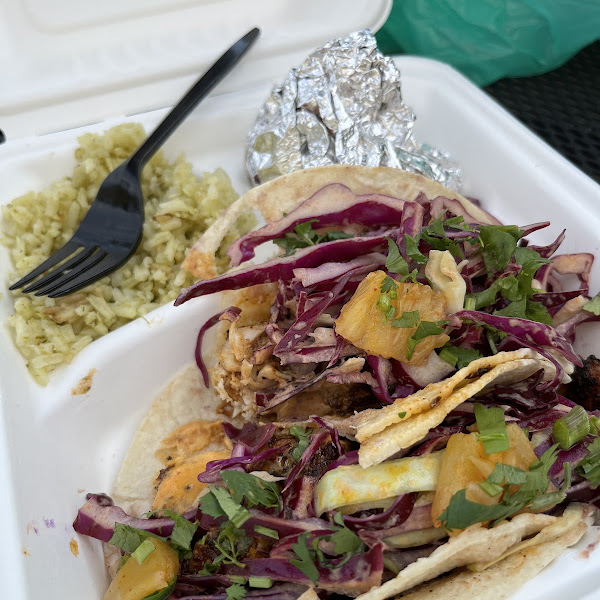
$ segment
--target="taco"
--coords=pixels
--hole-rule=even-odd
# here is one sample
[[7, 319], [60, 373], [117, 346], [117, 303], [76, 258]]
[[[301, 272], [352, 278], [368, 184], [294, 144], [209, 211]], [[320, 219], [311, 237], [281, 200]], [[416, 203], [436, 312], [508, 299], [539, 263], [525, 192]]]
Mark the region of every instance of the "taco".
[[[92, 494], [79, 512], [74, 528], [116, 547], [121, 566], [108, 593], [108, 598], [299, 598], [345, 596], [371, 600], [395, 597], [504, 598], [581, 538], [594, 519], [600, 481], [600, 441], [595, 416], [570, 399], [570, 377], [583, 363], [572, 347], [576, 325], [596, 318], [589, 296], [589, 257], [572, 255], [553, 270], [554, 256], [564, 235], [548, 246], [529, 245], [525, 237], [549, 224], [503, 225], [476, 204], [422, 177], [393, 169], [338, 166], [304, 171], [262, 185], [240, 199], [198, 243], [185, 264], [202, 279], [181, 294], [176, 305], [209, 293], [223, 292], [224, 309], [200, 327], [196, 351], [197, 367], [188, 368], [157, 400], [134, 439], [111, 498]], [[213, 251], [241, 212], [259, 208], [267, 224], [236, 241], [230, 249], [231, 271], [217, 277]], [[275, 242], [279, 253], [259, 265], [249, 264], [260, 244]], [[580, 278], [579, 290], [563, 290], [557, 274], [569, 269]], [[215, 351], [201, 353], [206, 332], [219, 324]], [[140, 580], [156, 583], [135, 588]]]

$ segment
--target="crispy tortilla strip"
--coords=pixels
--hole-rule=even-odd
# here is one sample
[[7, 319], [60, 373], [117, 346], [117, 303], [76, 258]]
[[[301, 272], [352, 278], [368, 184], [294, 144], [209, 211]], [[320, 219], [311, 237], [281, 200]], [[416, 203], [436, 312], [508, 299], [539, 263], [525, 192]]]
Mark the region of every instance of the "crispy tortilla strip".
[[520, 543], [506, 551], [503, 555], [494, 560], [483, 563], [479, 562], [468, 565], [468, 568], [473, 571], [483, 571], [511, 555], [519, 552], [531, 547], [540, 545], [551, 541], [563, 535], [573, 528], [585, 518], [589, 517], [591, 510], [583, 505], [574, 504], [567, 507], [564, 512], [562, 517], [553, 524], [543, 529], [536, 535], [531, 538]]
[[190, 251], [182, 266], [199, 279], [208, 279], [217, 276], [215, 254], [228, 232], [240, 216], [252, 210], [260, 210], [268, 224], [281, 218], [285, 212], [289, 212], [320, 189], [332, 183], [341, 183], [348, 187], [356, 194], [377, 193], [412, 201], [422, 192], [430, 199], [440, 196], [458, 200], [470, 214], [483, 223], [491, 223], [489, 216], [467, 199], [437, 183], [420, 175], [389, 167], [371, 167], [344, 165], [335, 165], [299, 171], [283, 176], [252, 189], [229, 207], [224, 213], [203, 235]]
[[[177, 374], [171, 383], [157, 396], [136, 433], [118, 474], [112, 493], [115, 503], [136, 516], [147, 512], [150, 508], [156, 492], [154, 481], [163, 464], [155, 455], [161, 446], [161, 442], [182, 425], [198, 419], [217, 421], [223, 416], [218, 413], [220, 402], [211, 390], [207, 390], [203, 384], [200, 372], [195, 364], [190, 364]], [[216, 442], [202, 448], [213, 451], [223, 449], [223, 442]]]
[[[380, 409], [370, 409], [362, 411], [350, 419], [352, 425], [356, 427], [356, 439], [361, 442], [390, 426], [406, 420], [412, 415], [418, 414], [430, 409], [437, 403], [445, 399], [467, 380], [477, 377], [480, 370], [484, 369], [488, 370], [504, 363], [526, 358], [539, 358], [540, 354], [528, 349], [521, 349], [516, 351], [504, 352], [488, 357], [483, 357], [472, 362], [449, 378], [436, 383], [430, 384], [423, 389], [409, 396], [397, 400], [392, 404]], [[401, 412], [406, 412], [406, 416], [402, 418], [398, 417]]]
[[479, 600], [502, 600], [507, 598], [537, 574], [565, 550], [579, 541], [589, 526], [584, 522], [580, 522], [570, 530], [550, 541], [522, 549], [482, 572], [474, 573], [466, 569], [423, 584], [407, 593], [396, 596], [396, 600], [430, 600], [437, 598], [448, 600], [465, 600], [475, 598]]
[[[421, 440], [432, 428], [441, 424], [448, 413], [489, 385], [506, 381], [507, 377], [514, 381], [518, 381], [531, 375], [541, 368], [543, 363], [539, 359], [529, 358], [525, 358], [502, 363], [494, 367], [481, 376], [472, 380], [465, 379], [455, 387], [453, 392], [442, 397], [431, 404], [432, 408], [388, 427], [364, 441], [361, 445], [359, 452], [359, 465], [366, 467], [379, 463], [392, 456], [402, 449], [407, 448]], [[395, 410], [405, 410], [403, 407]]]
[[397, 577], [383, 584], [358, 597], [361, 600], [383, 600], [410, 589], [419, 584], [433, 579], [444, 573], [477, 561], [489, 561], [501, 555], [508, 549], [527, 537], [556, 522], [557, 518], [542, 514], [522, 514], [516, 516], [510, 521], [489, 529], [477, 524], [471, 526], [445, 544], [439, 547], [428, 557], [419, 559], [402, 570]]

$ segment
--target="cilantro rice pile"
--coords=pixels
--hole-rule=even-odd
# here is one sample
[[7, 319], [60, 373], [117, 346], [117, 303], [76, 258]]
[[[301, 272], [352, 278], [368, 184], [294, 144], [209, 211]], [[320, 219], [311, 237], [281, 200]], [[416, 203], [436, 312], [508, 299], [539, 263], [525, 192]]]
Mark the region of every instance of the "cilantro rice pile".
[[[77, 293], [57, 299], [15, 293], [14, 313], [8, 320], [16, 345], [26, 361], [30, 372], [39, 383], [46, 384], [50, 373], [59, 366], [70, 362], [74, 356], [93, 340], [158, 307], [174, 300], [181, 289], [193, 283], [193, 277], [179, 267], [187, 251], [200, 236], [237, 197], [228, 177], [221, 169], [197, 177], [182, 156], [170, 163], [159, 151], [144, 169], [142, 179], [146, 215], [142, 242], [135, 254], [126, 265], [111, 275]], [[75, 153], [77, 163], [71, 176], [56, 181], [40, 192], [29, 192], [2, 208], [2, 233], [0, 240], [9, 250], [14, 270], [9, 277], [9, 284], [26, 274], [69, 240], [88, 209], [105, 177], [137, 148], [146, 136], [140, 124], [124, 124], [108, 130], [104, 135], [84, 134]], [[223, 244], [224, 248], [253, 226], [252, 215], [240, 219]]]

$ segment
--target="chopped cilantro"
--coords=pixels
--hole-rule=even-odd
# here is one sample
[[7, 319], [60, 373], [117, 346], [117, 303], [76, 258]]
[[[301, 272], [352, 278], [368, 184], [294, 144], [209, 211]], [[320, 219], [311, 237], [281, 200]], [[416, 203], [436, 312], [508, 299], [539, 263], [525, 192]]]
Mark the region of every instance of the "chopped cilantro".
[[252, 539], [246, 535], [245, 531], [237, 527], [231, 522], [226, 522], [221, 524], [218, 537], [211, 541], [221, 554], [212, 563], [233, 564], [244, 569], [245, 565], [239, 559], [241, 555], [252, 544]]
[[404, 417], [405, 417], [407, 413], [404, 410], [403, 412], [399, 412], [398, 415], [398, 416], [400, 419], [404, 419]]
[[386, 276], [382, 281], [380, 288], [380, 292], [383, 294], [388, 294], [391, 299], [397, 299], [397, 288], [398, 286], [394, 279], [388, 276]]
[[502, 504], [489, 505], [485, 505], [473, 502], [466, 498], [466, 489], [461, 489], [454, 494], [444, 512], [440, 515], [439, 519], [443, 527], [447, 529], [464, 529], [472, 524], [480, 522], [493, 521], [505, 518], [511, 514], [510, 508]]
[[388, 246], [388, 255], [386, 259], [385, 266], [389, 272], [405, 276], [409, 274], [409, 270], [407, 262], [402, 256], [396, 243], [391, 238], [387, 238]]
[[454, 346], [450, 344], [446, 344], [442, 348], [438, 356], [457, 369], [462, 369], [474, 360], [481, 358], [481, 354], [477, 349], [465, 348], [458, 346]]
[[247, 595], [247, 591], [245, 587], [238, 583], [234, 583], [225, 590], [227, 595], [227, 600], [241, 600]]
[[308, 577], [313, 584], [316, 584], [319, 577], [319, 572], [314, 563], [312, 555], [307, 544], [307, 541], [310, 536], [310, 532], [305, 532], [299, 536], [296, 544], [292, 545], [292, 549], [297, 558], [290, 560], [290, 563]]
[[507, 266], [514, 252], [517, 247], [517, 243], [521, 236], [520, 231], [517, 226], [503, 226], [485, 225], [480, 227], [479, 237], [482, 248], [482, 255], [485, 266], [488, 272], [495, 272], [500, 271]]
[[415, 349], [419, 342], [425, 338], [431, 336], [442, 334], [444, 331], [441, 325], [447, 324], [447, 321], [430, 322], [431, 321], [421, 321], [414, 334], [409, 338], [408, 343], [407, 359], [411, 360]]
[[488, 476], [487, 481], [495, 485], [506, 484], [506, 485], [523, 484], [527, 479], [527, 472], [519, 468], [510, 465], [506, 465], [501, 463], [497, 463], [494, 468], [491, 474]]
[[600, 316], [600, 292], [598, 294], [584, 305], [583, 304], [583, 309], [597, 316]]
[[504, 417], [504, 411], [498, 407], [491, 407], [487, 409], [480, 403], [476, 403], [474, 406], [475, 415], [479, 431], [478, 438], [483, 444], [485, 449], [486, 454], [505, 451], [509, 449], [509, 441], [506, 429], [506, 423]]
[[241, 527], [251, 516], [247, 509], [241, 506], [241, 504], [234, 499], [229, 491], [222, 487], [218, 487], [210, 486], [210, 494], [214, 495], [219, 505], [223, 512], [235, 527]]
[[332, 231], [320, 236], [313, 228], [313, 223], [319, 222], [316, 218], [311, 220], [301, 223], [294, 227], [294, 233], [286, 233], [284, 237], [273, 240], [275, 244], [281, 247], [285, 252], [284, 256], [291, 256], [298, 248], [304, 248], [321, 243], [334, 241], [340, 239], [345, 239], [353, 237], [352, 235], [341, 231]]
[[153, 533], [116, 522], [114, 526], [114, 533], [108, 543], [118, 547], [130, 554], [136, 551], [145, 539], [152, 538], [160, 539], [166, 541], [167, 537], [160, 537]]
[[279, 534], [276, 530], [263, 526], [259, 525], [255, 525], [254, 530], [257, 534], [262, 535], [279, 541]]
[[330, 536], [330, 540], [334, 545], [334, 552], [339, 555], [350, 555], [350, 557], [364, 550], [364, 544], [360, 538], [351, 530], [344, 526], [343, 527]]
[[148, 516], [158, 513], [165, 517], [172, 519], [174, 523], [173, 531], [169, 537], [169, 541], [172, 547], [177, 550], [182, 558], [191, 558], [191, 544], [193, 537], [197, 530], [198, 525], [188, 520], [180, 514], [174, 511], [166, 509], [162, 509], [148, 513]]
[[[445, 511], [440, 515], [439, 520], [446, 529], [463, 529], [475, 523], [491, 521], [497, 523], [515, 514], [528, 505], [531, 510], [546, 508], [563, 501], [566, 496], [566, 490], [570, 482], [570, 465], [565, 464], [565, 484], [561, 490], [557, 492], [546, 493], [549, 484], [548, 471], [555, 461], [557, 454], [557, 444], [549, 449], [533, 464], [529, 468], [527, 472], [508, 465], [497, 465], [481, 487], [491, 496], [495, 496], [499, 486], [504, 482], [504, 494], [500, 502], [494, 505], [485, 505], [473, 502], [466, 498], [466, 489], [459, 490], [452, 497]], [[509, 485], [521, 485], [513, 494], [509, 494]]]
[[419, 311], [415, 310], [416, 311], [405, 312], [401, 315], [399, 319], [395, 319], [391, 321], [391, 326], [397, 328], [410, 328], [416, 326], [419, 322], [420, 318]]
[[418, 246], [418, 238], [412, 238], [409, 234], [404, 234], [404, 238], [406, 251], [407, 256], [413, 260], [418, 264], [425, 264], [427, 261], [427, 257], [420, 252]]
[[221, 471], [221, 477], [231, 492], [234, 502], [240, 504], [245, 497], [249, 508], [259, 505], [269, 508], [278, 507], [280, 503], [279, 493], [279, 489], [276, 483], [266, 481], [254, 475], [241, 471], [229, 470]]
[[310, 443], [310, 435], [305, 428], [295, 425], [290, 428], [290, 434], [295, 437], [298, 441], [297, 446], [292, 450], [291, 455], [297, 463]]

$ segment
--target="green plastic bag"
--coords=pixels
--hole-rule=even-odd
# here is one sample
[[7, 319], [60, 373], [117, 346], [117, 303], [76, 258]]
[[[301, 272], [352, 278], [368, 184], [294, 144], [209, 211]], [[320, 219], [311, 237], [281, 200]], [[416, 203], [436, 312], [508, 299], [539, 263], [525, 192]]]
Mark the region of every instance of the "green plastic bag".
[[600, 37], [600, 0], [395, 0], [390, 17], [376, 36], [381, 50], [387, 54], [412, 54], [436, 59], [450, 64], [480, 86], [487, 85], [503, 77], [532, 75], [544, 73], [560, 66], [579, 50]]

